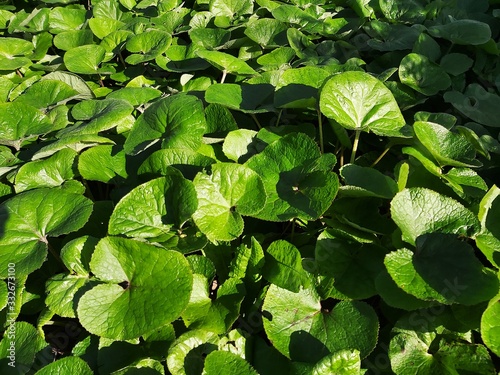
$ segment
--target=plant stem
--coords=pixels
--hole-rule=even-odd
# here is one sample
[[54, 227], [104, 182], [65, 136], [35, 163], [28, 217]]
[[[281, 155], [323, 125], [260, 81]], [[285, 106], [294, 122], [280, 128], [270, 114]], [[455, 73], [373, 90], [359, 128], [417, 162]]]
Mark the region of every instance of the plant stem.
[[222, 73], [221, 81], [220, 82], [221, 84], [224, 83], [227, 73], [227, 71], [225, 70], [223, 70]]
[[276, 123], [275, 127], [276, 125], [276, 127], [280, 125], [279, 124], [281, 117], [283, 109], [282, 108], [279, 112], [278, 117]]
[[255, 115], [255, 114], [252, 113], [251, 116], [254, 120], [257, 125], [258, 129], [261, 129], [262, 127], [260, 123]]
[[19, 69], [16, 69], [16, 71], [17, 75], [21, 78], [23, 78], [23, 76]]
[[392, 147], [387, 147], [376, 160], [372, 163], [371, 167], [374, 167], [387, 153], [390, 149]]
[[357, 149], [361, 132], [361, 130], [356, 130], [355, 135], [352, 152], [351, 154], [350, 163], [354, 163]]
[[317, 111], [318, 118], [319, 136], [320, 144], [320, 148], [322, 155], [324, 152], [324, 142], [323, 138], [322, 119], [322, 115], [320, 110], [318, 106], [316, 109]]
[[339, 165], [341, 168], [344, 164], [344, 148], [342, 147], [341, 146], [340, 151]]

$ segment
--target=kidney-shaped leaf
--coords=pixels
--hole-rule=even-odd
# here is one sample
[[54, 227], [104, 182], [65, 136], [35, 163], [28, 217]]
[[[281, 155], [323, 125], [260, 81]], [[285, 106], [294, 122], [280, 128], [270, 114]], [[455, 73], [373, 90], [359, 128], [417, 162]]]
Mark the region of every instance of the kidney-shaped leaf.
[[70, 72], [81, 74], [95, 74], [99, 73], [99, 64], [104, 61], [106, 52], [106, 50], [101, 46], [91, 44], [93, 45], [86, 45], [73, 48], [68, 51], [64, 54], [64, 63]]
[[213, 84], [206, 89], [205, 99], [208, 103], [219, 104], [229, 108], [248, 113], [270, 112], [274, 109], [273, 100], [274, 88], [272, 85], [263, 83], [259, 84], [231, 84], [226, 83], [222, 84]]
[[269, 145], [259, 154], [253, 156], [245, 163], [262, 177], [266, 190], [267, 200], [263, 210], [253, 216], [263, 220], [278, 221], [287, 221], [297, 216], [309, 220], [315, 220], [329, 208], [337, 192], [339, 184], [337, 175], [331, 171], [336, 162], [335, 156], [329, 154], [321, 155], [318, 147], [314, 141], [303, 133], [292, 133], [282, 137]]
[[230, 241], [242, 234], [244, 224], [241, 215], [249, 215], [254, 216], [265, 206], [266, 196], [263, 183], [258, 174], [246, 166], [228, 163], [219, 163], [212, 166], [211, 175], [199, 173], [193, 181], [195, 186], [198, 198], [198, 209], [193, 215], [193, 219], [200, 230], [212, 241]]
[[219, 375], [223, 374], [240, 375], [258, 375], [258, 374], [245, 359], [238, 355], [231, 352], [218, 350], [212, 352], [206, 357], [203, 372], [204, 375]]
[[136, 187], [118, 202], [111, 216], [109, 224], [109, 233], [113, 235], [124, 235], [130, 237], [146, 238], [159, 242], [163, 242], [177, 235], [186, 221], [191, 218], [197, 207], [196, 193], [192, 182], [180, 176], [168, 175], [145, 183]]
[[164, 139], [164, 148], [175, 148], [196, 150], [202, 144], [202, 137], [206, 128], [206, 122], [202, 104], [200, 100], [191, 95], [179, 94], [162, 99], [149, 106], [137, 120], [134, 125], [125, 143], [124, 147], [126, 154], [131, 154], [138, 153], [150, 144], [159, 139]]
[[131, 37], [126, 44], [126, 49], [131, 52], [133, 52], [133, 54], [127, 57], [125, 61], [130, 64], [134, 65], [154, 59], [157, 56], [163, 53], [170, 45], [172, 39], [171, 35], [164, 31], [158, 30], [149, 30]]
[[413, 127], [415, 134], [422, 144], [432, 155], [441, 166], [446, 165], [450, 166], [463, 167], [479, 166], [482, 164], [475, 158], [476, 154], [473, 145], [468, 141], [466, 137], [459, 133], [454, 133], [442, 126], [438, 124], [430, 122], [416, 121]]
[[76, 97], [80, 94], [67, 84], [57, 80], [51, 80], [45, 79], [35, 83], [16, 99], [16, 102], [25, 105], [29, 105], [39, 109], [45, 108], [58, 103], [64, 103]]
[[14, 102], [12, 103], [0, 103], [0, 144], [11, 146], [19, 149], [23, 140], [35, 135], [39, 135], [49, 132], [53, 127], [52, 122], [42, 113], [32, 106]]
[[414, 245], [417, 237], [423, 234], [433, 232], [450, 233], [467, 236], [470, 236], [479, 231], [479, 223], [475, 215], [461, 204], [453, 199], [433, 191], [425, 188], [416, 187], [405, 189], [398, 193], [391, 202], [391, 216], [401, 230], [404, 240]]
[[491, 30], [488, 24], [480, 21], [468, 19], [464, 19], [460, 20], [455, 20], [447, 24], [431, 26], [428, 31], [432, 36], [446, 39], [455, 44], [464, 45], [480, 45], [488, 42], [491, 37]]
[[378, 336], [378, 320], [375, 312], [368, 304], [358, 301], [341, 301], [330, 311], [322, 309], [320, 298], [314, 289], [301, 289], [297, 294], [271, 284], [268, 290], [263, 307], [264, 329], [275, 348], [292, 360], [313, 363], [331, 353], [341, 350], [359, 350], [361, 358], [365, 358], [375, 347]]
[[26, 40], [19, 38], [15, 38], [7, 37], [3, 36], [0, 40], [0, 70], [10, 71], [15, 70], [22, 67], [27, 64], [31, 63], [30, 59], [25, 56], [30, 54], [34, 48], [33, 44]]
[[402, 83], [423, 94], [429, 96], [435, 95], [440, 91], [447, 89], [451, 84], [451, 79], [442, 67], [429, 60], [426, 56], [415, 53], [411, 53], [402, 58], [399, 68], [399, 76]]
[[450, 91], [445, 93], [444, 96], [445, 101], [452, 104], [456, 109], [472, 120], [487, 126], [496, 127], [500, 127], [500, 96], [487, 91], [479, 84], [473, 83], [468, 86], [463, 94], [457, 91]]
[[336, 121], [347, 129], [363, 131], [371, 131], [377, 135], [394, 136], [404, 136], [403, 129], [405, 122], [397, 103], [392, 93], [381, 81], [367, 73], [356, 71], [349, 71], [335, 75], [324, 84], [320, 94], [320, 109], [325, 116]]
[[3, 224], [2, 233], [0, 240], [0, 263], [1, 267], [0, 276], [3, 278], [7, 277], [7, 264], [11, 262], [16, 263], [16, 277], [27, 275], [41, 266], [47, 254], [47, 237], [54, 237], [78, 230], [86, 223], [92, 211], [92, 202], [81, 195], [67, 192], [63, 188], [44, 189], [34, 190], [19, 194], [0, 205], [0, 220]]
[[78, 303], [77, 315], [84, 328], [96, 335], [117, 340], [124, 340], [136, 338], [173, 321], [179, 316], [188, 303], [193, 281], [191, 269], [188, 262], [183, 255], [176, 251], [162, 249], [142, 242], [116, 237], [104, 237], [96, 247], [90, 265], [91, 271], [103, 284], [98, 285], [85, 293]]
[[88, 100], [80, 102], [73, 107], [71, 114], [77, 120], [86, 121], [78, 126], [64, 129], [61, 133], [70, 136], [88, 134], [96, 134], [100, 132], [114, 128], [127, 119], [133, 110], [133, 106], [124, 100], [118, 99], [106, 99], [102, 100]]
[[398, 250], [387, 255], [385, 259], [385, 265], [391, 277], [402, 290], [420, 299], [430, 301], [434, 300], [446, 304], [459, 303], [467, 305], [473, 305], [491, 299], [498, 291], [498, 279], [494, 272], [485, 268], [475, 256], [473, 248], [466, 243], [457, 239], [452, 235], [434, 233], [422, 236], [417, 241], [417, 248], [415, 252], [405, 249]]
[[197, 51], [197, 55], [201, 58], [207, 61], [214, 66], [222, 71], [224, 71], [227, 73], [239, 75], [253, 75], [257, 73], [255, 70], [250, 67], [247, 63], [240, 59], [227, 53], [216, 51], [201, 50]]
[[54, 362], [50, 363], [37, 372], [36, 371], [36, 375], [49, 375], [53, 374], [66, 375], [74, 374], [85, 375], [92, 375], [93, 372], [89, 366], [84, 360], [79, 357], [75, 356], [68, 357], [62, 358]]

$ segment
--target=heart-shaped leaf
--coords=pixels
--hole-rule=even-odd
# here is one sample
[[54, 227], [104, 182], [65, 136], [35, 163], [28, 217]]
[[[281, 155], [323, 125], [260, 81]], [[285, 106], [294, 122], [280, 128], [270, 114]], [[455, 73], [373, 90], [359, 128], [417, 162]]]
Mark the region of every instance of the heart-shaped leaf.
[[206, 122], [201, 101], [192, 95], [179, 94], [162, 99], [149, 106], [137, 120], [134, 125], [125, 143], [124, 147], [126, 154], [133, 154], [139, 152], [153, 142], [162, 139], [164, 148], [175, 148], [196, 150], [202, 144], [202, 137], [206, 128]]
[[83, 327], [93, 334], [117, 340], [124, 340], [136, 338], [173, 321], [179, 316], [188, 303], [192, 287], [193, 279], [189, 264], [182, 254], [176, 251], [161, 249], [143, 242], [115, 237], [105, 237], [96, 246], [90, 265], [91, 272], [103, 283], [94, 287], [82, 296], [78, 304], [77, 315]]
[[[109, 233], [113, 235], [124, 235], [130, 237], [144, 238], [154, 242], [164, 243], [175, 240], [179, 242], [190, 240], [184, 232], [186, 224], [196, 210], [198, 203], [195, 189], [191, 181], [177, 175], [168, 175], [161, 178], [154, 179], [136, 187], [118, 202], [111, 216], [109, 224]], [[173, 246], [179, 246], [178, 242]]]
[[242, 234], [244, 224], [241, 215], [248, 215], [255, 216], [265, 206], [266, 196], [263, 183], [259, 175], [251, 169], [242, 165], [226, 163], [218, 163], [211, 166], [211, 175], [199, 173], [195, 178], [193, 182], [195, 186], [198, 198], [198, 208], [193, 215], [193, 219], [200, 230], [212, 241], [230, 241]]
[[479, 228], [479, 223], [475, 215], [461, 204], [453, 199], [428, 189], [424, 188], [409, 188], [397, 193], [391, 203], [391, 215], [393, 219], [402, 231], [402, 235], [404, 240], [414, 245], [416, 238], [423, 234], [435, 232], [450, 233], [466, 236], [471, 236], [478, 232]]
[[432, 62], [425, 56], [414, 53], [412, 53], [405, 56], [401, 61], [399, 68], [399, 76], [402, 83], [423, 94], [429, 96], [435, 95], [435, 94], [448, 88], [451, 84], [450, 78], [443, 68]]
[[40, 267], [46, 258], [48, 242], [47, 237], [55, 237], [78, 230], [86, 223], [92, 211], [92, 201], [79, 194], [67, 192], [62, 188], [55, 188], [51, 189], [43, 188], [22, 193], [6, 201], [0, 205], [0, 221], [4, 223], [3, 235], [0, 239], [0, 263], [2, 267], [0, 274], [3, 278], [7, 277], [7, 264], [11, 262], [16, 263], [16, 277], [27, 275]]
[[268, 290], [262, 309], [265, 330], [274, 347], [287, 357], [295, 361], [314, 363], [329, 354], [341, 350], [359, 350], [361, 359], [365, 357], [374, 349], [378, 336], [378, 321], [374, 310], [364, 302], [354, 301], [343, 301], [338, 303], [330, 310], [323, 309], [319, 297], [314, 289], [301, 289], [297, 294], [271, 284]]
[[267, 197], [266, 203], [262, 210], [253, 216], [263, 220], [278, 221], [286, 221], [298, 216], [308, 220], [315, 220], [327, 210], [337, 193], [339, 184], [337, 175], [331, 171], [336, 162], [335, 156], [329, 154], [321, 155], [318, 147], [313, 140], [303, 133], [291, 133], [270, 144], [260, 153], [250, 158], [245, 164], [261, 176], [265, 186]]
[[393, 136], [405, 136], [403, 129], [405, 122], [394, 97], [388, 88], [380, 81], [367, 73], [350, 71], [335, 75], [326, 82], [321, 90], [320, 99], [320, 109], [325, 116], [336, 121], [347, 129], [366, 131], [371, 131], [378, 135]]
[[386, 256], [385, 263], [389, 273], [398, 286], [406, 292], [422, 300], [435, 301], [446, 304], [459, 303], [467, 305], [473, 305], [491, 299], [498, 291], [498, 279], [495, 274], [483, 266], [475, 256], [471, 247], [449, 235], [433, 233], [422, 236], [417, 241], [417, 249], [414, 253], [407, 249], [401, 249]]

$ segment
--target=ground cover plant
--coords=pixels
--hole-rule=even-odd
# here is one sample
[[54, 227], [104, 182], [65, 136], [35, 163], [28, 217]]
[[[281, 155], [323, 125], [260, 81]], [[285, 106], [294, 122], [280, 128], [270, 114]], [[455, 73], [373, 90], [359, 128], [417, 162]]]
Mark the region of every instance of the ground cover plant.
[[497, 374], [500, 354], [500, 95], [500, 2], [496, 0], [337, 0], [165, 0], [13, 1], [0, 1], [0, 325], [0, 370], [1, 374], [160, 374], [187, 375], [390, 374]]

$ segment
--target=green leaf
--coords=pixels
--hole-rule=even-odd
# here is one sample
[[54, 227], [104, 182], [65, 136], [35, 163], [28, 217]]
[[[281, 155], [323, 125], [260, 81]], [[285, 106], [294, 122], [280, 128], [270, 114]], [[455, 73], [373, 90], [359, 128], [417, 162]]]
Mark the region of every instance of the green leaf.
[[429, 151], [440, 166], [447, 165], [461, 167], [481, 166], [481, 163], [475, 159], [475, 151], [471, 143], [461, 134], [451, 132], [441, 125], [430, 122], [416, 121], [413, 127], [415, 134], [424, 147]]
[[88, 276], [90, 272], [89, 265], [93, 251], [98, 242], [97, 238], [89, 236], [83, 236], [67, 242], [61, 250], [60, 257], [66, 267], [70, 272], [70, 273], [84, 276]]
[[446, 304], [458, 303], [468, 305], [473, 305], [491, 299], [498, 291], [498, 279], [495, 274], [483, 266], [475, 256], [472, 247], [450, 235], [433, 233], [422, 236], [417, 240], [415, 253], [407, 249], [401, 249], [386, 255], [385, 263], [389, 273], [398, 286], [406, 292], [420, 299], [435, 301]]
[[203, 370], [203, 374], [210, 375], [259, 375], [250, 365], [247, 361], [238, 355], [230, 352], [217, 350], [210, 353], [205, 360], [205, 365]]
[[40, 370], [36, 372], [36, 375], [49, 375], [53, 374], [68, 375], [72, 374], [91, 375], [93, 374], [93, 372], [87, 363], [79, 357], [70, 356], [72, 357], [63, 358], [51, 363], [44, 367]]
[[280, 68], [283, 65], [288, 64], [295, 55], [294, 49], [290, 47], [279, 47], [274, 49], [267, 53], [261, 56], [257, 59], [257, 63], [264, 67], [264, 70], [271, 70]]
[[289, 108], [316, 108], [319, 97], [319, 89], [330, 75], [327, 70], [311, 66], [307, 66], [301, 68], [285, 70], [280, 76], [276, 89], [274, 101], [276, 107]]
[[490, 302], [488, 308], [484, 312], [481, 319], [481, 336], [484, 342], [489, 349], [498, 356], [500, 353], [500, 299], [496, 298]]
[[331, 311], [326, 311], [322, 308], [319, 297], [314, 289], [301, 289], [297, 294], [271, 284], [268, 290], [263, 307], [263, 317], [265, 330], [274, 347], [287, 357], [295, 361], [314, 363], [329, 354], [342, 350], [359, 350], [361, 358], [365, 358], [375, 347], [378, 335], [378, 320], [374, 311], [367, 303], [356, 301], [342, 301], [336, 304]]
[[36, 160], [44, 158], [54, 154], [58, 151], [67, 148], [69, 148], [77, 152], [79, 152], [86, 148], [95, 146], [101, 144], [114, 144], [114, 142], [107, 138], [95, 135], [89, 134], [83, 134], [81, 135], [73, 135], [65, 136], [43, 147], [36, 152], [32, 158], [32, 160]]
[[51, 33], [56, 34], [66, 31], [75, 30], [80, 28], [84, 23], [86, 19], [86, 13], [87, 13], [85, 9], [73, 9], [69, 7], [56, 7], [51, 10], [49, 16], [49, 27]]
[[79, 194], [67, 192], [62, 188], [55, 188], [51, 189], [43, 188], [21, 193], [6, 201], [0, 205], [0, 220], [3, 224], [3, 235], [0, 239], [0, 262], [1, 266], [0, 277], [7, 278], [7, 263], [16, 263], [16, 276], [28, 275], [42, 265], [47, 255], [47, 237], [55, 237], [78, 230], [86, 223], [92, 211], [92, 202], [88, 199]]
[[[37, 353], [48, 345], [32, 325], [26, 322], [14, 322], [7, 330], [0, 344], [0, 368], [2, 368], [2, 374], [9, 375], [16, 375], [28, 373], [33, 364]], [[13, 358], [9, 358], [12, 344], [14, 346], [13, 350], [15, 354]]]
[[201, 101], [192, 95], [179, 94], [162, 99], [149, 106], [144, 112], [136, 121], [124, 145], [125, 152], [128, 154], [135, 154], [141, 151], [159, 139], [163, 140], [163, 148], [173, 148], [197, 150], [202, 142], [202, 137], [206, 128], [206, 122]]
[[335, 157], [330, 154], [321, 155], [318, 147], [314, 141], [303, 133], [292, 133], [282, 137], [269, 145], [260, 153], [250, 158], [245, 164], [261, 176], [266, 190], [267, 198], [264, 208], [254, 216], [262, 220], [277, 221], [286, 221], [298, 216], [307, 220], [315, 220], [327, 210], [336, 195], [339, 183], [337, 175], [330, 171], [336, 163]]
[[137, 107], [145, 104], [161, 96], [162, 92], [158, 90], [151, 87], [125, 87], [123, 88], [112, 92], [106, 97], [112, 99], [120, 99], [129, 102], [132, 106]]
[[244, 163], [250, 157], [258, 151], [253, 149], [255, 146], [253, 145], [256, 141], [257, 132], [252, 130], [246, 129], [238, 129], [228, 133], [224, 140], [223, 147], [223, 151], [226, 157], [229, 159], [239, 163]]
[[399, 75], [401, 82], [418, 92], [428, 96], [436, 95], [437, 93], [446, 89], [452, 84], [449, 76], [442, 67], [432, 62], [425, 56], [414, 53], [410, 53], [402, 59], [399, 68]]
[[67, 72], [60, 71], [56, 71], [45, 75], [41, 78], [41, 81], [47, 80], [51, 80], [60, 81], [70, 86], [74, 90], [78, 92], [77, 98], [82, 100], [87, 99], [93, 99], [95, 96], [93, 92], [89, 86], [82, 78], [75, 74]]
[[116, 99], [105, 99], [103, 100], [88, 100], [80, 102], [73, 107], [71, 113], [74, 119], [85, 122], [77, 124], [75, 127], [66, 128], [60, 132], [61, 135], [70, 136], [89, 134], [96, 134], [103, 131], [111, 129], [119, 125], [124, 121], [126, 121], [134, 108], [127, 101]]
[[54, 187], [62, 185], [65, 181], [70, 180], [74, 177], [74, 166], [77, 153], [70, 149], [62, 149], [46, 160], [42, 160], [29, 162], [21, 166], [16, 174], [15, 183], [15, 189], [17, 193], [24, 191], [42, 187]]
[[74, 48], [86, 45], [93, 45], [94, 41], [93, 42], [94, 36], [92, 31], [88, 29], [82, 30], [76, 30], [66, 31], [56, 35], [53, 41], [54, 46], [64, 51], [68, 51]]
[[29, 41], [18, 38], [14, 38], [8, 37], [3, 36], [0, 40], [0, 70], [10, 71], [18, 69], [22, 67], [31, 63], [30, 59], [25, 56], [31, 54], [34, 48], [33, 44]]
[[331, 374], [342, 375], [359, 375], [361, 370], [361, 362], [358, 350], [341, 350], [326, 356], [317, 363], [312, 370], [311, 375], [327, 375]]
[[441, 67], [448, 73], [457, 76], [466, 72], [473, 66], [474, 60], [464, 54], [458, 53], [451, 53], [444, 56], [443, 57], [440, 62]]
[[269, 112], [274, 110], [273, 100], [274, 88], [272, 85], [264, 83], [258, 84], [244, 84], [240, 85], [236, 84], [213, 84], [205, 91], [205, 99], [208, 103], [219, 104], [227, 107], [231, 109], [238, 110], [247, 113], [258, 113]]
[[398, 187], [395, 181], [391, 178], [383, 174], [374, 168], [366, 167], [361, 167], [354, 164], [346, 164], [340, 169], [340, 174], [345, 181], [346, 185], [340, 188], [341, 194], [347, 196], [363, 197], [368, 196], [377, 197], [391, 200], [398, 191]]
[[391, 92], [377, 79], [367, 73], [351, 71], [335, 75], [324, 84], [320, 96], [320, 109], [325, 116], [336, 121], [347, 129], [366, 131], [371, 131], [378, 135], [393, 136], [405, 136], [403, 129], [405, 121]]
[[164, 31], [152, 29], [131, 37], [126, 44], [126, 49], [133, 53], [124, 60], [131, 65], [137, 65], [137, 64], [152, 60], [159, 55], [166, 51], [171, 44], [172, 38], [170, 34]]
[[23, 141], [34, 136], [49, 133], [54, 126], [48, 118], [34, 107], [15, 102], [13, 103], [0, 103], [0, 144], [7, 145], [19, 150]]
[[469, 85], [468, 85], [464, 93], [461, 93], [457, 91], [451, 91], [444, 94], [444, 99], [447, 103], [451, 103], [454, 107], [464, 115], [472, 120], [484, 125], [494, 127], [500, 127], [498, 120], [500, 113], [500, 96], [487, 91], [479, 84], [474, 83]]
[[282, 22], [276, 19], [268, 18], [261, 18], [249, 23], [244, 32], [246, 36], [260, 45], [261, 47], [266, 48], [275, 47], [286, 44], [287, 40], [286, 35], [287, 26]]
[[474, 214], [458, 202], [453, 199], [428, 189], [424, 188], [409, 188], [397, 193], [391, 203], [391, 215], [393, 219], [400, 228], [402, 232], [403, 240], [414, 245], [416, 240], [420, 235], [433, 232], [450, 233], [470, 237], [479, 231], [479, 223]]
[[78, 159], [78, 170], [82, 177], [88, 180], [100, 181], [106, 183], [116, 180], [125, 179], [127, 176], [125, 161], [125, 154], [123, 150], [117, 150], [113, 145], [97, 145], [83, 152]]
[[[490, 357], [485, 347], [481, 345], [470, 345], [460, 338], [456, 339], [457, 334], [446, 330], [436, 324], [434, 314], [426, 316], [422, 315], [417, 316], [413, 313], [405, 316], [397, 322], [392, 331], [392, 337], [388, 351], [392, 370], [398, 375], [443, 374], [479, 373], [493, 375], [495, 371]], [[428, 314], [429, 310], [423, 312]]]
[[174, 167], [180, 171], [186, 178], [191, 179], [199, 172], [216, 162], [215, 160], [198, 152], [187, 149], [178, 149], [170, 148], [156, 151], [149, 156], [138, 169], [138, 174], [156, 177], [167, 175], [170, 167]]
[[88, 281], [88, 276], [58, 274], [47, 280], [46, 287], [46, 294], [45, 303], [52, 312], [62, 317], [75, 318], [75, 310], [76, 304], [74, 303], [75, 295]]
[[271, 243], [265, 252], [265, 263], [262, 272], [262, 276], [275, 285], [293, 292], [299, 292], [301, 286], [306, 287], [310, 284], [307, 274], [302, 266], [302, 261], [300, 252], [294, 245], [284, 240], [278, 240]]
[[266, 196], [263, 183], [258, 174], [246, 166], [227, 163], [212, 164], [211, 175], [199, 173], [195, 178], [193, 182], [195, 186], [198, 198], [198, 208], [193, 215], [193, 219], [200, 230], [212, 241], [230, 241], [241, 235], [244, 224], [241, 215], [248, 215], [255, 216], [262, 208], [266, 201]]
[[479, 205], [478, 219], [481, 221], [481, 232], [476, 238], [476, 244], [478, 247], [485, 255], [490, 262], [498, 268], [500, 268], [500, 232], [496, 224], [500, 215], [500, 199], [497, 198], [500, 196], [500, 189], [494, 184], [487, 193], [483, 197]]
[[102, 47], [98, 45], [85, 45], [77, 47], [71, 49], [64, 54], [64, 63], [67, 69], [71, 72], [79, 74], [99, 74], [99, 64], [104, 61], [106, 50]]
[[316, 243], [315, 252], [315, 258], [317, 266], [317, 273], [326, 277], [332, 280], [331, 289], [328, 291], [330, 296], [337, 299], [365, 299], [377, 294], [375, 286], [375, 278], [383, 269], [383, 261], [386, 250], [377, 245], [369, 244], [354, 243], [341, 239], [336, 238], [328, 231], [324, 231], [319, 236]]
[[45, 109], [52, 105], [63, 104], [70, 100], [74, 99], [78, 96], [78, 92], [65, 83], [60, 81], [44, 79], [37, 82], [31, 86], [20, 96], [15, 101], [23, 105], [28, 105], [38, 109]]
[[423, 5], [422, 1], [416, 0], [381, 0], [379, 3], [381, 11], [387, 19], [392, 21], [407, 22], [415, 24], [424, 22], [427, 13]]
[[230, 74], [241, 75], [253, 75], [258, 73], [253, 69], [245, 62], [238, 58], [226, 53], [217, 51], [200, 50], [196, 53], [201, 58], [207, 61], [218, 69], [225, 72]]
[[245, 296], [245, 287], [241, 280], [234, 278], [227, 279], [217, 290], [217, 299], [210, 298], [208, 281], [206, 277], [196, 273], [193, 278], [194, 282], [190, 300], [182, 315], [183, 321], [189, 329], [202, 329], [221, 334], [226, 333], [231, 327], [238, 317], [241, 303]]
[[124, 235], [130, 237], [146, 238], [154, 242], [166, 242], [177, 236], [185, 238], [182, 234], [183, 226], [191, 217], [196, 210], [198, 203], [196, 197], [196, 192], [192, 182], [176, 175], [170, 175], [152, 180], [136, 187], [120, 200], [116, 206], [110, 219], [108, 231], [112, 235]]
[[173, 375], [201, 374], [204, 366], [204, 359], [206, 355], [217, 349], [217, 345], [219, 341], [218, 335], [212, 332], [204, 330], [190, 330], [180, 335], [174, 343], [169, 348], [166, 362], [169, 370]]
[[447, 24], [431, 26], [428, 30], [432, 36], [442, 38], [450, 41], [455, 44], [462, 45], [480, 45], [489, 41], [491, 37], [491, 31], [488, 24], [476, 20], [468, 19], [462, 19], [460, 20], [454, 20]]
[[189, 264], [182, 254], [176, 251], [161, 249], [145, 243], [116, 237], [106, 237], [100, 241], [96, 247], [90, 263], [91, 272], [103, 283], [85, 293], [78, 303], [77, 316], [84, 328], [96, 335], [117, 340], [124, 340], [136, 338], [175, 320], [187, 305], [192, 288], [193, 278]]
[[395, 308], [411, 311], [426, 308], [437, 304], [437, 302], [431, 301], [424, 301], [406, 292], [398, 286], [385, 269], [376, 277], [375, 281], [376, 289], [384, 301], [388, 305]]
[[254, 4], [253, 0], [229, 0], [231, 1], [223, 0], [211, 0], [208, 2], [210, 5], [210, 12], [217, 16], [227, 17], [230, 19], [243, 15], [252, 13]]

